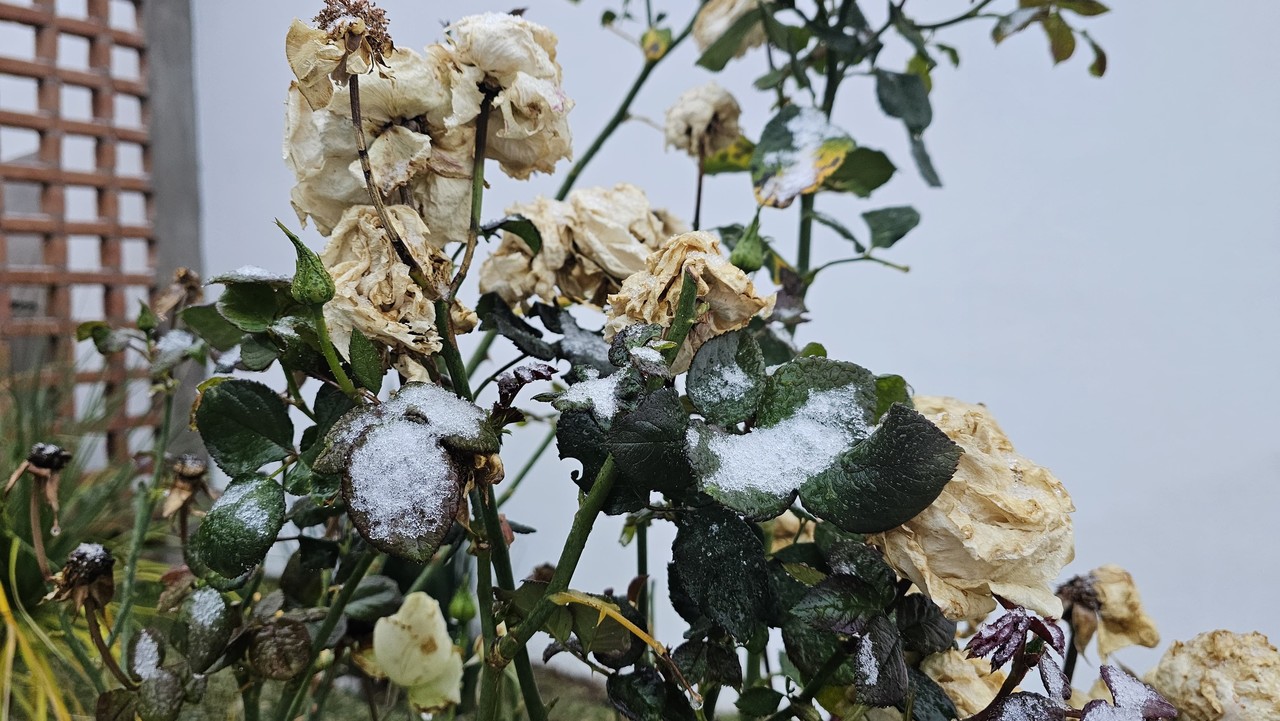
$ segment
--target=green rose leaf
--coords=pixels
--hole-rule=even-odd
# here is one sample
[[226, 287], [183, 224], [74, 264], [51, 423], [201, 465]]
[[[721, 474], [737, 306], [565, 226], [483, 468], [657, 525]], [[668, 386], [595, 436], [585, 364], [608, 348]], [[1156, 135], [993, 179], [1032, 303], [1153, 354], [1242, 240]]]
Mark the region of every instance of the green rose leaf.
[[211, 347], [221, 351], [229, 350], [241, 341], [242, 331], [223, 318], [213, 304], [187, 307], [180, 312], [179, 316], [183, 323], [206, 342]]
[[871, 594], [868, 600], [880, 609], [887, 607], [893, 602], [896, 596], [897, 575], [884, 560], [879, 551], [865, 543], [854, 541], [841, 541], [831, 545], [826, 554], [826, 560], [833, 573], [855, 577], [868, 586]]
[[266, 369], [279, 358], [279, 351], [268, 335], [264, 334], [245, 334], [240, 345], [240, 353], [239, 357], [240, 365], [245, 369], [251, 371], [262, 371]]
[[314, 307], [321, 306], [333, 298], [336, 292], [334, 282], [318, 255], [308, 247], [281, 222], [276, 219], [276, 225], [283, 231], [294, 246], [297, 257], [294, 275], [290, 287], [291, 296], [301, 304]]
[[856, 238], [857, 237], [838, 220], [833, 217], [817, 211], [812, 211], [807, 215], [813, 220], [829, 228], [834, 231], [844, 239], [852, 244], [857, 252], [862, 253], [866, 252], [866, 246]]
[[862, 147], [858, 147], [848, 154], [838, 168], [824, 180], [823, 187], [834, 191], [851, 193], [863, 198], [869, 197], [873, 191], [887, 183], [896, 171], [896, 167], [884, 152]]
[[539, 303], [534, 305], [534, 310], [545, 327], [551, 332], [561, 334], [562, 338], [553, 344], [555, 357], [569, 361], [573, 365], [583, 365], [594, 369], [602, 375], [613, 374], [616, 365], [611, 362], [611, 345], [603, 340], [602, 333], [581, 328], [567, 309], [559, 308]]
[[758, 6], [738, 17], [729, 28], [706, 49], [697, 61], [697, 65], [714, 72], [718, 72], [724, 68], [730, 60], [737, 56], [748, 33], [752, 32], [761, 21], [762, 11]]
[[855, 146], [854, 141], [842, 130], [830, 124], [824, 114], [818, 109], [788, 105], [769, 121], [754, 152], [750, 167], [756, 198], [761, 204], [781, 208], [788, 207], [797, 196], [815, 192], [843, 163]]
[[398, 611], [404, 599], [398, 585], [394, 579], [380, 575], [371, 575], [364, 579], [353, 594], [344, 612], [349, 619], [371, 623], [385, 616], [391, 615]]
[[909, 206], [897, 206], [865, 212], [861, 215], [871, 231], [871, 247], [890, 248], [920, 223], [920, 217], [919, 212]]
[[727, 509], [712, 505], [698, 510], [682, 513], [677, 521], [678, 529], [673, 546], [673, 562], [669, 568], [672, 597], [682, 595], [694, 604], [700, 612], [724, 628], [740, 642], [748, 641], [771, 609], [773, 598], [762, 545], [751, 526]]
[[[876, 389], [874, 377], [869, 371], [853, 363], [817, 357], [808, 357], [794, 360], [778, 368], [768, 379], [761, 402], [757, 425], [763, 427], [772, 427], [792, 417], [806, 406], [815, 393], [847, 389], [851, 406], [865, 417], [876, 407]], [[832, 421], [866, 437], [865, 426], [854, 413]]]
[[491, 237], [500, 231], [510, 232], [523, 240], [532, 253], [532, 257], [536, 257], [542, 249], [542, 240], [541, 235], [535, 224], [525, 216], [518, 214], [513, 214], [485, 224], [480, 227], [481, 232], [486, 238]]
[[180, 609], [172, 637], [176, 648], [185, 656], [193, 672], [202, 674], [224, 653], [237, 621], [232, 615], [230, 608], [222, 594], [210, 587], [201, 587], [185, 599]]
[[378, 346], [370, 340], [357, 328], [352, 327], [349, 350], [350, 363], [354, 377], [362, 386], [376, 394], [380, 391], [385, 373], [383, 358]]
[[236, 477], [209, 510], [191, 542], [199, 549], [199, 557], [211, 570], [225, 577], [237, 577], [262, 562], [274, 542], [284, 522], [285, 506], [284, 490], [274, 480], [258, 475]]
[[763, 717], [775, 713], [783, 698], [783, 694], [772, 688], [758, 686], [745, 689], [735, 703], [736, 708], [745, 715], [751, 717]]
[[842, 455], [837, 464], [804, 482], [800, 489], [800, 496], [808, 510], [844, 530], [859, 533], [875, 533], [891, 529], [911, 519], [935, 500], [954, 472], [962, 451], [945, 434], [920, 414], [902, 405], [894, 404], [871, 436]]
[[[717, 152], [706, 159], [703, 165], [703, 171], [705, 175], [714, 175], [727, 173], [746, 172], [750, 170], [750, 162], [755, 150], [755, 144], [744, 136], [739, 136], [730, 146]], [[781, 71], [782, 77], [786, 77], [786, 71]]]
[[675, 389], [661, 388], [644, 397], [634, 411], [621, 415], [612, 423], [608, 433], [607, 448], [613, 455], [624, 480], [628, 483], [641, 489], [646, 497], [650, 489], [672, 494], [692, 486], [692, 470], [685, 455], [686, 432], [688, 425], [688, 416]]
[[1060, 9], [1070, 11], [1085, 16], [1096, 16], [1109, 12], [1109, 8], [1104, 4], [1098, 0], [1059, 0], [1056, 4]]
[[264, 464], [285, 459], [292, 453], [293, 426], [285, 403], [271, 388], [261, 383], [238, 379], [214, 378], [201, 385], [201, 395], [195, 414], [196, 426], [210, 455], [224, 471], [233, 476], [254, 472]]
[[675, 649], [672, 653], [672, 660], [690, 683], [697, 683], [702, 685], [713, 684], [735, 688], [742, 688], [742, 672], [738, 657], [733, 648], [719, 643], [695, 640], [686, 642]]
[[[829, 631], [817, 629], [796, 616], [786, 618], [781, 628], [787, 658], [800, 673], [800, 681], [807, 682], [822, 668], [832, 655], [841, 652], [841, 642], [839, 636]], [[850, 659], [842, 663], [830, 676], [828, 683], [834, 686], [847, 686], [853, 684], [854, 672], [852, 660]]]
[[611, 705], [629, 721], [695, 721], [695, 715], [680, 689], [664, 681], [657, 671], [648, 666], [638, 666], [634, 672], [610, 675], [606, 683], [606, 690]]
[[933, 164], [921, 135], [916, 134], [911, 136], [911, 150], [913, 159], [921, 176], [930, 187], [942, 187], [942, 182]]
[[887, 115], [902, 120], [909, 130], [914, 134], [922, 133], [932, 122], [932, 111], [924, 81], [920, 76], [908, 73], [899, 73], [878, 69], [876, 73], [876, 95], [882, 109]]
[[550, 343], [542, 339], [542, 332], [532, 326], [519, 316], [495, 293], [489, 293], [482, 296], [476, 306], [476, 311], [481, 320], [481, 329], [495, 331], [512, 342], [523, 353], [540, 360], [554, 360], [557, 356], [555, 350]]
[[258, 333], [266, 331], [276, 319], [278, 310], [277, 291], [271, 284], [263, 282], [229, 284], [224, 290], [215, 305], [218, 312], [224, 319], [242, 331], [250, 333]]
[[697, 351], [689, 369], [686, 384], [686, 392], [693, 405], [709, 422], [724, 426], [737, 425], [753, 416], [764, 392], [765, 382], [765, 363], [758, 344], [747, 331], [735, 331], [717, 336], [706, 342]]
[[871, 619], [865, 632], [855, 640], [855, 650], [853, 657], [855, 697], [863, 704], [874, 706], [892, 706], [904, 700], [908, 689], [908, 674], [902, 647], [902, 640], [894, 623], [882, 614]]
[[994, 43], [998, 44], [1012, 35], [1022, 31], [1047, 14], [1043, 7], [1023, 7], [1001, 17], [993, 29], [992, 36]]
[[927, 655], [944, 651], [953, 647], [957, 624], [944, 616], [938, 606], [929, 598], [923, 594], [911, 594], [903, 597], [896, 606], [895, 613], [896, 623], [902, 638], [905, 649]]
[[127, 347], [130, 339], [142, 339], [143, 335], [136, 330], [127, 328], [117, 329], [112, 328], [108, 323], [101, 321], [88, 321], [78, 325], [76, 331], [76, 338], [78, 342], [91, 339], [99, 353], [106, 355], [122, 351]]
[[875, 421], [880, 422], [884, 415], [895, 402], [911, 407], [910, 389], [905, 379], [898, 375], [881, 375], [876, 377], [877, 397], [877, 404], [875, 412]]
[[173, 329], [164, 334], [155, 345], [149, 372], [152, 379], [161, 379], [185, 360], [192, 359], [203, 364], [207, 348], [204, 342], [185, 329]]
[[[949, 696], [938, 684], [918, 669], [908, 666], [908, 682], [912, 721], [952, 721], [960, 716]], [[906, 710], [906, 700], [896, 705], [901, 710]]]
[[879, 591], [871, 584], [851, 575], [837, 574], [828, 577], [812, 588], [791, 610], [793, 616], [818, 629], [846, 635], [861, 633], [868, 619], [882, 612], [884, 607]]
[[1042, 26], [1049, 40], [1051, 53], [1055, 66], [1069, 59], [1074, 53], [1076, 46], [1075, 36], [1072, 29], [1058, 12], [1052, 12], [1042, 20]]

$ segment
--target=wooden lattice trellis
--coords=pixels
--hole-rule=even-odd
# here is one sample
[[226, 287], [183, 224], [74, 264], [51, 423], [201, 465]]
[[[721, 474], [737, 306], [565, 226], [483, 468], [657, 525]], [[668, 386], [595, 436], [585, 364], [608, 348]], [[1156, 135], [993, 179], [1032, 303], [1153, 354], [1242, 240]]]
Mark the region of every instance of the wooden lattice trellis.
[[[29, 370], [37, 364], [63, 376], [77, 362], [74, 329], [80, 321], [102, 318], [113, 324], [128, 322], [154, 285], [156, 264], [146, 37], [142, 28], [141, 0], [30, 0], [26, 3], [0, 1], [0, 216], [0, 369]], [[145, 369], [133, 367], [120, 355], [101, 360], [82, 354], [76, 372], [77, 398], [125, 393], [134, 398], [111, 417], [106, 448], [113, 457], [129, 452], [127, 431], [145, 423], [151, 411], [145, 395], [135, 392], [147, 382]]]

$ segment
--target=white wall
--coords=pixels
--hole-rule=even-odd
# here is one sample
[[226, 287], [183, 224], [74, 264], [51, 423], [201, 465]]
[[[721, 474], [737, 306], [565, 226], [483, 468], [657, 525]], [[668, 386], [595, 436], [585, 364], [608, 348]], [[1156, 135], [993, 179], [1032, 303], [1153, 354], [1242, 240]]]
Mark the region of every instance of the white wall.
[[[886, 149], [903, 170], [870, 202], [823, 197], [818, 206], [858, 227], [862, 210], [899, 203], [915, 204], [925, 221], [888, 256], [913, 268], [907, 275], [865, 263], [823, 275], [811, 294], [814, 322], [801, 330], [800, 341], [820, 340], [834, 356], [907, 377], [917, 391], [988, 403], [1022, 453], [1055, 470], [1076, 501], [1077, 573], [1112, 561], [1132, 570], [1168, 642], [1214, 628], [1261, 631], [1280, 641], [1274, 606], [1280, 571], [1271, 554], [1280, 462], [1274, 410], [1280, 402], [1276, 316], [1280, 308], [1280, 143], [1273, 129], [1280, 112], [1280, 87], [1269, 78], [1270, 31], [1280, 23], [1280, 4], [1263, 0], [1234, 3], [1230, 9], [1183, 0], [1156, 3], [1113, 3], [1119, 10], [1087, 25], [1111, 54], [1109, 76], [1098, 81], [1086, 74], [1087, 54], [1053, 69], [1042, 34], [1033, 30], [993, 49], [985, 22], [949, 35], [962, 54], [961, 70], [937, 69], [933, 95], [936, 121], [926, 136], [946, 188], [926, 189], [912, 170], [901, 126], [884, 119], [864, 78], [845, 84], [836, 117], [863, 144]], [[314, 15], [319, 2], [224, 0], [195, 4], [206, 267], [212, 272], [251, 263], [282, 270], [292, 268], [292, 251], [270, 224], [274, 216], [296, 226], [287, 198], [293, 178], [279, 158], [284, 93], [290, 79], [282, 39], [292, 17]], [[605, 3], [536, 0], [526, 15], [558, 32], [567, 90], [579, 105], [571, 117], [578, 147], [583, 149], [613, 111], [640, 63], [635, 51], [596, 24]], [[579, 182], [584, 185], [632, 181], [646, 189], [654, 203], [690, 215], [693, 173], [684, 155], [662, 152], [660, 133], [639, 122], [619, 131]], [[548, 460], [519, 496], [511, 517], [541, 529], [514, 547], [518, 574], [556, 555], [575, 502], [567, 465]], [[575, 585], [588, 589], [627, 586], [633, 553], [616, 547], [617, 523], [606, 523], [592, 537]], [[708, 79], [689, 43], [655, 73], [633, 110], [656, 119], [682, 90]], [[385, 0], [398, 44], [419, 47], [440, 38], [440, 20], [458, 16], [461, 3]], [[718, 78], [743, 100], [747, 129], [757, 134], [767, 119], [769, 98], [749, 88], [765, 62], [756, 52]], [[744, 177], [711, 180], [704, 215], [706, 225], [747, 221], [751, 206]], [[486, 216], [513, 202], [556, 191], [558, 178], [519, 183], [494, 174]], [[795, 209], [768, 214], [766, 228], [786, 249], [795, 227]], [[1120, 658], [1140, 671], [1155, 663], [1156, 653], [1136, 649]], [[821, 234], [817, 258], [835, 258], [845, 243]], [[936, 2], [924, 8], [943, 18], [964, 11], [964, 2]], [[659, 617], [659, 637], [678, 641], [674, 614]], [[467, 11], [507, 10], [518, 2], [467, 2]], [[517, 436], [507, 467], [541, 436]], [[687, 3], [660, 2], [682, 26]], [[651, 545], [663, 552], [671, 534], [657, 533]]]

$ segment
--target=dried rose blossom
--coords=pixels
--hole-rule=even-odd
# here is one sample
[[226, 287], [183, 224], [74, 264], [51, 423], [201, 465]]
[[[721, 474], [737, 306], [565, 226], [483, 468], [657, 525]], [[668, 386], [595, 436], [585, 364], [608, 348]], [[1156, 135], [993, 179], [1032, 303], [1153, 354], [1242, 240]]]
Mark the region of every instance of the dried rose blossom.
[[760, 297], [748, 276], [721, 253], [718, 239], [710, 233], [695, 231], [676, 236], [647, 257], [645, 269], [626, 278], [619, 292], [609, 296], [604, 338], [609, 341], [622, 328], [637, 323], [650, 323], [669, 328], [674, 319], [679, 302], [685, 271], [693, 276], [699, 302], [706, 305], [706, 311], [697, 317], [672, 367], [673, 372], [680, 372], [687, 367], [698, 347], [711, 337], [744, 327], [757, 315], [767, 316], [772, 310], [776, 296]]
[[[759, 8], [758, 0], [710, 0], [702, 6], [695, 19], [693, 29], [693, 36], [700, 49], [704, 51], [722, 36], [744, 15]], [[758, 22], [744, 37], [736, 53], [740, 57], [749, 49], [764, 44], [766, 37], [763, 25]]]
[[319, 27], [312, 27], [298, 19], [294, 20], [286, 38], [286, 57], [298, 81], [301, 91], [312, 108], [318, 109], [328, 105], [334, 93], [334, 83], [344, 85], [351, 76], [370, 73], [376, 65], [384, 64], [384, 56], [392, 52], [393, 44], [387, 30], [386, 12], [374, 6], [367, 0], [327, 0], [325, 8], [314, 19]]
[[55, 587], [46, 599], [53, 601], [69, 601], [73, 614], [87, 605], [104, 610], [114, 596], [114, 585], [112, 572], [115, 562], [111, 554], [103, 546], [93, 543], [81, 543], [68, 557], [62, 569], [52, 577]]
[[335, 347], [344, 357], [348, 355], [352, 328], [358, 329], [369, 339], [391, 345], [394, 351], [427, 356], [440, 350], [441, 342], [436, 329], [436, 316], [433, 302], [444, 296], [450, 276], [450, 260], [428, 242], [422, 220], [411, 207], [396, 205], [387, 209], [398, 234], [412, 254], [416, 264], [426, 272], [428, 291], [420, 287], [410, 275], [411, 269], [400, 258], [389, 240], [376, 210], [371, 206], [354, 206], [341, 218], [321, 256], [335, 283], [336, 295], [324, 308], [324, 315]]
[[[1070, 607], [1072, 624], [1075, 628], [1078, 648], [1084, 648], [1096, 630], [1099, 656], [1103, 660], [1119, 649], [1136, 645], [1153, 648], [1159, 644], [1160, 636], [1153, 620], [1146, 613], [1132, 575], [1117, 565], [1105, 565], [1059, 588], [1059, 594]], [[1078, 585], [1088, 588], [1083, 598], [1072, 589]]]
[[1176, 642], [1168, 648], [1155, 669], [1148, 673], [1145, 680], [1178, 709], [1180, 721], [1248, 721], [1280, 718], [1280, 655], [1264, 635], [1259, 633], [1237, 634], [1223, 629], [1201, 634], [1186, 642]]
[[376, 664], [375, 675], [379, 672], [396, 684], [407, 689], [409, 702], [418, 712], [438, 712], [459, 704], [463, 670], [461, 652], [452, 642], [439, 602], [422, 591], [407, 595], [397, 613], [377, 620], [373, 634], [373, 659]]
[[511, 306], [525, 305], [533, 296], [552, 304], [562, 296], [574, 302], [602, 306], [609, 294], [616, 292], [625, 278], [643, 269], [647, 255], [659, 247], [672, 235], [685, 230], [680, 222], [651, 209], [643, 191], [633, 185], [622, 183], [610, 188], [575, 189], [563, 202], [540, 197], [529, 203], [516, 205], [507, 209], [508, 214], [520, 214], [532, 221], [541, 235], [542, 247], [536, 255], [523, 239], [512, 233], [505, 233], [502, 242], [483, 264], [480, 273], [481, 292], [496, 292]]
[[965, 450], [954, 477], [933, 504], [905, 525], [870, 539], [884, 550], [887, 561], [935, 600], [948, 618], [956, 620], [981, 618], [995, 608], [994, 594], [1052, 618], [1062, 615], [1062, 603], [1052, 592], [1052, 583], [1075, 554], [1071, 518], [1074, 506], [1062, 483], [1048, 470], [1017, 454], [1012, 444], [985, 407], [943, 397], [915, 397], [915, 407]]
[[492, 93], [493, 117], [490, 121], [485, 156], [498, 160], [503, 171], [516, 179], [526, 179], [533, 171], [553, 173], [557, 160], [571, 158], [571, 135], [566, 116], [574, 105], [561, 88], [561, 69], [556, 60], [556, 37], [549, 29], [514, 15], [503, 13], [487, 13], [463, 18], [448, 27], [451, 55], [454, 65], [452, 111], [445, 126], [454, 127], [470, 123], [478, 116], [486, 90]]
[[665, 137], [667, 146], [677, 148], [696, 158], [707, 158], [731, 146], [742, 135], [737, 121], [742, 111], [733, 95], [715, 83], [711, 83], [686, 90], [667, 111], [665, 118]]

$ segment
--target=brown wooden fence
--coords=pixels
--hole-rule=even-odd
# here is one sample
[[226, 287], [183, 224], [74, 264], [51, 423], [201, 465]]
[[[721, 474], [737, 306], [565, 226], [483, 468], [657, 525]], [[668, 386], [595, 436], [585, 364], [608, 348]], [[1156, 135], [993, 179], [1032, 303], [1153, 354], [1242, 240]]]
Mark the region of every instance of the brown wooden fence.
[[150, 412], [145, 368], [132, 367], [120, 354], [104, 359], [77, 350], [73, 335], [78, 322], [100, 318], [117, 325], [136, 316], [139, 301], [147, 299], [156, 277], [155, 199], [152, 180], [151, 103], [148, 79], [148, 50], [141, 0], [33, 0], [0, 4], [0, 371], [42, 370], [63, 376], [75, 365], [79, 407], [90, 398], [117, 395], [131, 399], [112, 415], [107, 433], [107, 452], [116, 457], [129, 452], [128, 430], [144, 424]]

